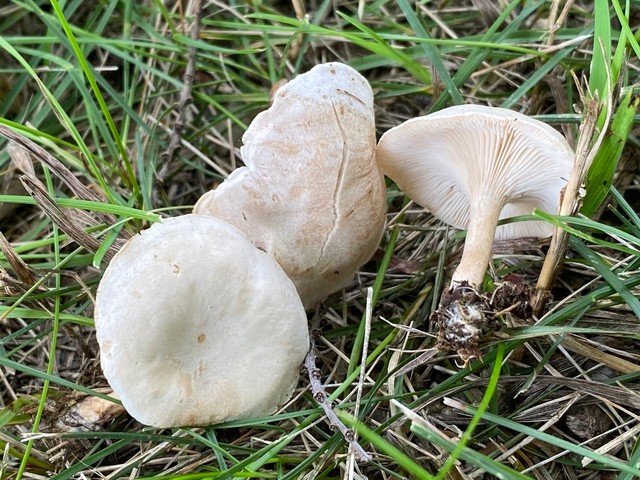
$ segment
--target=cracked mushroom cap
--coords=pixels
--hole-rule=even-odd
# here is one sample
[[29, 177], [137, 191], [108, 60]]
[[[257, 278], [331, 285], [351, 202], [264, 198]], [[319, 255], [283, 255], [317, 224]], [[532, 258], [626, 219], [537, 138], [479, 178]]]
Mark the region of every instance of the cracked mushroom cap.
[[193, 214], [164, 220], [135, 236], [118, 252], [104, 273], [97, 292], [95, 319], [102, 368], [108, 381], [128, 412], [141, 423], [157, 427], [204, 426], [230, 420], [271, 414], [287, 401], [296, 386], [299, 368], [309, 346], [306, 314], [293, 284], [272, 257], [257, 249], [240, 231], [218, 219]]
[[[435, 113], [409, 120], [385, 133], [379, 141], [377, 152], [378, 160], [384, 172], [414, 201], [430, 211], [439, 219], [459, 229], [466, 229], [475, 210], [486, 209], [488, 205], [498, 205], [499, 219], [531, 214], [534, 207], [554, 214], [558, 210], [561, 192], [570, 174], [574, 159], [574, 153], [563, 136], [547, 124], [508, 109], [475, 105], [462, 105], [444, 109]], [[496, 239], [527, 237], [544, 237], [552, 234], [553, 226], [541, 221], [525, 221], [499, 226], [494, 234]]]
[[194, 208], [195, 213], [218, 217], [238, 227], [261, 249], [272, 255], [294, 282], [306, 307], [347, 285], [351, 280], [358, 267], [370, 259], [378, 245], [383, 231], [386, 211], [386, 191], [383, 177], [375, 158], [375, 135], [372, 91], [366, 79], [352, 68], [340, 63], [326, 63], [298, 76], [277, 90], [271, 108], [257, 115], [243, 136], [242, 158], [246, 166], [236, 170], [217, 188], [202, 196]]

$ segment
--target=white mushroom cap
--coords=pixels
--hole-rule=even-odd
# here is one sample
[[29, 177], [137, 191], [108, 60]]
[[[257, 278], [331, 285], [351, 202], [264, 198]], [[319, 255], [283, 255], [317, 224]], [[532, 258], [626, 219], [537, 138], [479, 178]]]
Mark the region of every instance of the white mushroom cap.
[[[532, 213], [534, 207], [554, 213], [558, 210], [561, 192], [569, 176], [574, 160], [574, 153], [562, 135], [544, 123], [508, 109], [473, 105], [451, 107], [429, 115], [409, 120], [385, 133], [379, 141], [377, 152], [378, 160], [384, 172], [414, 201], [429, 210], [439, 219], [457, 228], [467, 229], [467, 239], [460, 267], [453, 276], [454, 282], [466, 281], [476, 285], [480, 283], [490, 257], [491, 245], [494, 238], [500, 239], [551, 235], [554, 227], [543, 222], [535, 221], [513, 223], [495, 228], [499, 219]], [[475, 264], [483, 270], [469, 273], [469, 264]]]
[[95, 312], [95, 320], [102, 368], [107, 379], [129, 413], [141, 423], [158, 427], [209, 425], [229, 420], [271, 414], [290, 397], [298, 380], [298, 371], [309, 346], [306, 314], [293, 284], [273, 258], [258, 249], [236, 228], [214, 218], [197, 215], [185, 215], [156, 223], [131, 239], [116, 255], [106, 270], [98, 289]]
[[276, 90], [272, 106], [257, 116], [243, 136], [242, 158], [246, 166], [235, 171], [216, 189], [204, 195], [195, 206], [194, 212], [218, 217], [240, 228], [257, 246], [275, 257], [296, 285], [305, 306], [310, 307], [317, 301], [347, 285], [357, 269], [373, 255], [382, 235], [386, 210], [386, 194], [383, 176], [375, 159], [375, 135], [372, 91], [367, 81], [353, 69], [341, 63], [320, 64]]

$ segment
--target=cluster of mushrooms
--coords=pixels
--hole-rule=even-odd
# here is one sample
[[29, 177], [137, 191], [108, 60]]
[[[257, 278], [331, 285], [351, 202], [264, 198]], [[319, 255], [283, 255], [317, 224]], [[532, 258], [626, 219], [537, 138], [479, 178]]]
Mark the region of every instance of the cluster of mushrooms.
[[[499, 219], [532, 212], [533, 207], [554, 213], [573, 162], [573, 153], [562, 136], [545, 124], [506, 109], [475, 106], [453, 107], [409, 121], [386, 132], [376, 146], [372, 89], [366, 79], [343, 63], [320, 64], [277, 89], [271, 107], [257, 116], [244, 134], [241, 152], [244, 165], [197, 202], [192, 214], [166, 219], [137, 234], [119, 251], [105, 271], [97, 292], [95, 319], [102, 368], [109, 383], [129, 413], [141, 423], [157, 427], [200, 426], [272, 414], [291, 397], [297, 383], [299, 368], [310, 345], [305, 309], [349, 284], [360, 266], [371, 258], [383, 235], [387, 202], [383, 171], [412, 199], [450, 225], [468, 231], [462, 259], [452, 278], [450, 291], [479, 288], [489, 263], [493, 239], [551, 235], [551, 227], [541, 222], [521, 222], [497, 227]], [[441, 344], [464, 350], [478, 340], [481, 320], [467, 321], [473, 307], [453, 296], [452, 304], [440, 305], [448, 320], [441, 325]]]

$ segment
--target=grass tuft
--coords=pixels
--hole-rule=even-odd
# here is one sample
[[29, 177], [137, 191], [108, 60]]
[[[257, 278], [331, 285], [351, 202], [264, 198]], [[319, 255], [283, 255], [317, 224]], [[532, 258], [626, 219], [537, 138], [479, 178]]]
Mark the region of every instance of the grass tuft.
[[[205, 2], [198, 35], [192, 37], [196, 2], [8, 0], [0, 4], [0, 233], [0, 370], [0, 479], [216, 479], [237, 478], [320, 479], [569, 478], [629, 480], [640, 476], [640, 300], [640, 256], [638, 104], [640, 56], [638, 15], [633, 1], [443, 1], [375, 0], [368, 2]], [[335, 411], [372, 460], [362, 462], [342, 433], [332, 430], [303, 377], [292, 400], [274, 416], [230, 422], [208, 428], [154, 429], [136, 423], [113, 398], [99, 366], [93, 319], [94, 297], [99, 280], [112, 255], [129, 237], [163, 217], [186, 214], [199, 197], [241, 165], [241, 136], [257, 113], [268, 107], [272, 86], [325, 61], [342, 61], [362, 72], [374, 88], [378, 135], [409, 118], [457, 104], [474, 103], [506, 107], [529, 114], [560, 129], [574, 146], [588, 109], [601, 111], [582, 147], [594, 156], [578, 198], [582, 203], [576, 216], [535, 211], [532, 217], [549, 222], [568, 234], [568, 247], [554, 272], [548, 302], [538, 316], [518, 316], [516, 306], [505, 308], [480, 345], [483, 358], [460, 367], [453, 355], [436, 352], [436, 331], [429, 319], [459, 257], [464, 235], [445, 226], [388, 182], [388, 222], [378, 252], [348, 288], [327, 300], [316, 345], [317, 363]], [[507, 279], [517, 279], [525, 288], [536, 285], [549, 240], [524, 239], [497, 243], [486, 283], [493, 292]], [[97, 414], [88, 419], [81, 414], [89, 403]]]

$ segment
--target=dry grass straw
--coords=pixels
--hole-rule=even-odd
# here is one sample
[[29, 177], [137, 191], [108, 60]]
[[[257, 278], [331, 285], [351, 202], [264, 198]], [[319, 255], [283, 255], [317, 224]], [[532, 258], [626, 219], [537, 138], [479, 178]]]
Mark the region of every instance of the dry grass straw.
[[[638, 245], [606, 228], [621, 228], [640, 239], [631, 211], [639, 182], [636, 140], [626, 145], [627, 174], [616, 176], [616, 187], [631, 209], [618, 202], [600, 211], [603, 230], [586, 229], [592, 241], [582, 240], [595, 257], [583, 256], [574, 242], [554, 254], [552, 274], [543, 286], [552, 296], [537, 316], [520, 318], [508, 307], [480, 346], [485, 358], [461, 370], [453, 355], [437, 353], [429, 317], [460, 254], [462, 238], [390, 186], [388, 227], [378, 252], [346, 290], [326, 300], [320, 318], [315, 357], [318, 379], [344, 432], [334, 431], [304, 375], [292, 400], [272, 417], [231, 423], [207, 429], [153, 430], [138, 424], [114, 405], [98, 364], [92, 319], [92, 296], [105, 265], [124, 240], [158, 216], [184, 214], [197, 198], [240, 165], [239, 138], [254, 115], [267, 106], [271, 85], [321, 61], [346, 61], [364, 73], [374, 87], [379, 134], [404, 120], [456, 102], [504, 105], [551, 122], [573, 139], [582, 116], [571, 107], [580, 101], [573, 76], [588, 75], [594, 50], [592, 5], [581, 1], [523, 2], [300, 2], [253, 5], [214, 1], [203, 3], [201, 23], [193, 22], [199, 0], [180, 2], [101, 2], [90, 7], [67, 1], [65, 16], [95, 72], [136, 177], [130, 178], [100, 108], [79, 72], [59, 20], [44, 2], [12, 2], [0, 8], [0, 30], [32, 64], [40, 83], [4, 47], [0, 55], [0, 133], [29, 152], [26, 192], [8, 178], [15, 170], [4, 144], [0, 162], [8, 190], [3, 191], [2, 234], [0, 337], [0, 477], [13, 479], [220, 478], [443, 478], [441, 469], [471, 423], [476, 425], [446, 476], [453, 479], [512, 478], [631, 479], [638, 468], [640, 323], [627, 299], [639, 294]], [[548, 241], [527, 239], [496, 246], [489, 287], [510, 276], [534, 286], [549, 248]], [[623, 90], [637, 88], [638, 61], [631, 46]], [[57, 100], [79, 133], [48, 102], [45, 86]], [[487, 397], [487, 413], [476, 418], [473, 408]], [[610, 269], [619, 282], [612, 284], [594, 258]], [[493, 371], [500, 373], [496, 388], [487, 391]], [[599, 242], [602, 238], [627, 249], [622, 251]], [[585, 137], [586, 152], [595, 145]], [[494, 362], [503, 347], [504, 360]]]

